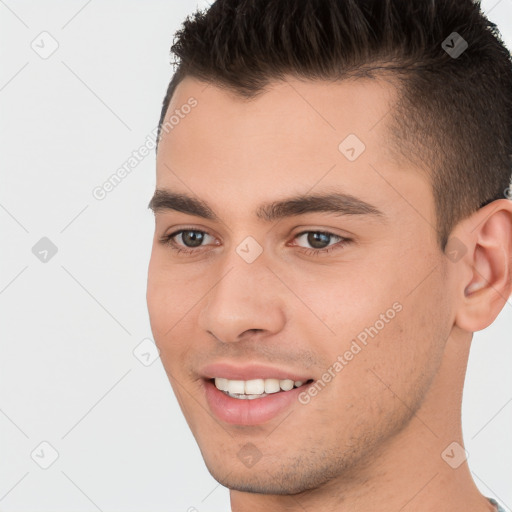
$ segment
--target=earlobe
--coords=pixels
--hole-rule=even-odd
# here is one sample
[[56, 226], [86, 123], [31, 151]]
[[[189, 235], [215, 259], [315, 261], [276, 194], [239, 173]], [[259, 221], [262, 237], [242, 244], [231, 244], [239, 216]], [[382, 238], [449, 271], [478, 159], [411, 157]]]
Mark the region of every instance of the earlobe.
[[471, 217], [460, 223], [457, 235], [468, 248], [467, 255], [457, 263], [464, 266], [459, 274], [460, 278], [461, 299], [457, 309], [455, 322], [458, 327], [469, 332], [476, 332], [489, 326], [495, 319], [503, 308], [512, 292], [512, 200], [502, 199], [490, 203], [476, 212]]

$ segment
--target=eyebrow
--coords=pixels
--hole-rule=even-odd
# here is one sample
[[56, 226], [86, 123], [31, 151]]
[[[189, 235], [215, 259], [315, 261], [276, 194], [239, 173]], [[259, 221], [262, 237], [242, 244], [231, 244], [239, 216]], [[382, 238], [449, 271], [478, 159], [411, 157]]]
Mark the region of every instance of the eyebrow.
[[[336, 192], [332, 193], [323, 193], [311, 195], [299, 195], [281, 200], [261, 204], [255, 211], [256, 217], [267, 222], [273, 222], [284, 218], [297, 216], [314, 212], [332, 213], [338, 216], [365, 215], [386, 219], [384, 213], [376, 207], [350, 194]], [[220, 222], [220, 218], [206, 202], [195, 197], [182, 193], [173, 192], [166, 189], [157, 189], [154, 194], [148, 206], [155, 213], [162, 211], [171, 210], [195, 216], [214, 221]]]

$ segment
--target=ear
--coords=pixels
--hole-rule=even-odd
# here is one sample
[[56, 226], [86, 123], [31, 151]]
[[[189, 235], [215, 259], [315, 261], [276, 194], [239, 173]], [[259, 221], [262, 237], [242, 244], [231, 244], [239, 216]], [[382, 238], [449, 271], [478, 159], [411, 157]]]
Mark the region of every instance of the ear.
[[450, 259], [450, 249], [452, 254], [464, 254], [456, 264], [461, 266], [457, 269], [457, 287], [455, 291], [457, 300], [457, 309], [455, 319], [455, 325], [468, 332], [476, 332], [489, 326], [495, 319], [503, 308], [512, 293], [512, 201], [508, 199], [499, 199], [488, 204], [457, 225], [448, 242], [445, 253]]

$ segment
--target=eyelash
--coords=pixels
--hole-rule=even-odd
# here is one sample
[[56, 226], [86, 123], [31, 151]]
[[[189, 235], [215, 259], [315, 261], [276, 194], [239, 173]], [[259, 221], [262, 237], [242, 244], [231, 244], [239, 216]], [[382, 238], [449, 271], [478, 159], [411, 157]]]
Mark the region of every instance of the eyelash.
[[[295, 239], [305, 234], [312, 233], [321, 234], [340, 239], [340, 242], [323, 249], [313, 249], [297, 246], [301, 251], [308, 256], [320, 256], [331, 252], [334, 250], [339, 250], [352, 241], [352, 240], [330, 232], [318, 230], [307, 230], [296, 234], [293, 239]], [[173, 239], [175, 237], [185, 232], [191, 232], [205, 234], [211, 236], [208, 232], [200, 230], [184, 228], [164, 236], [160, 240], [160, 242], [168, 246], [177, 254], [190, 254], [200, 252], [202, 245], [198, 249], [194, 248], [189, 248], [178, 245]]]

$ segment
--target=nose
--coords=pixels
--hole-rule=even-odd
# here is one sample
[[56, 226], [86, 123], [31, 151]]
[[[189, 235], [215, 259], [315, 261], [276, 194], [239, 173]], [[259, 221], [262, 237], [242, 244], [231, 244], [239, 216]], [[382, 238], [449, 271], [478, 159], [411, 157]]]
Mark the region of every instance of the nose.
[[265, 336], [274, 334], [282, 330], [286, 320], [284, 308], [284, 302], [286, 289], [272, 271], [267, 267], [265, 259], [262, 254], [255, 262], [247, 263], [235, 253], [222, 267], [222, 271], [211, 289], [201, 303], [198, 319], [198, 324], [200, 328], [208, 332], [223, 342], [233, 342], [240, 341], [250, 331], [261, 333]]

